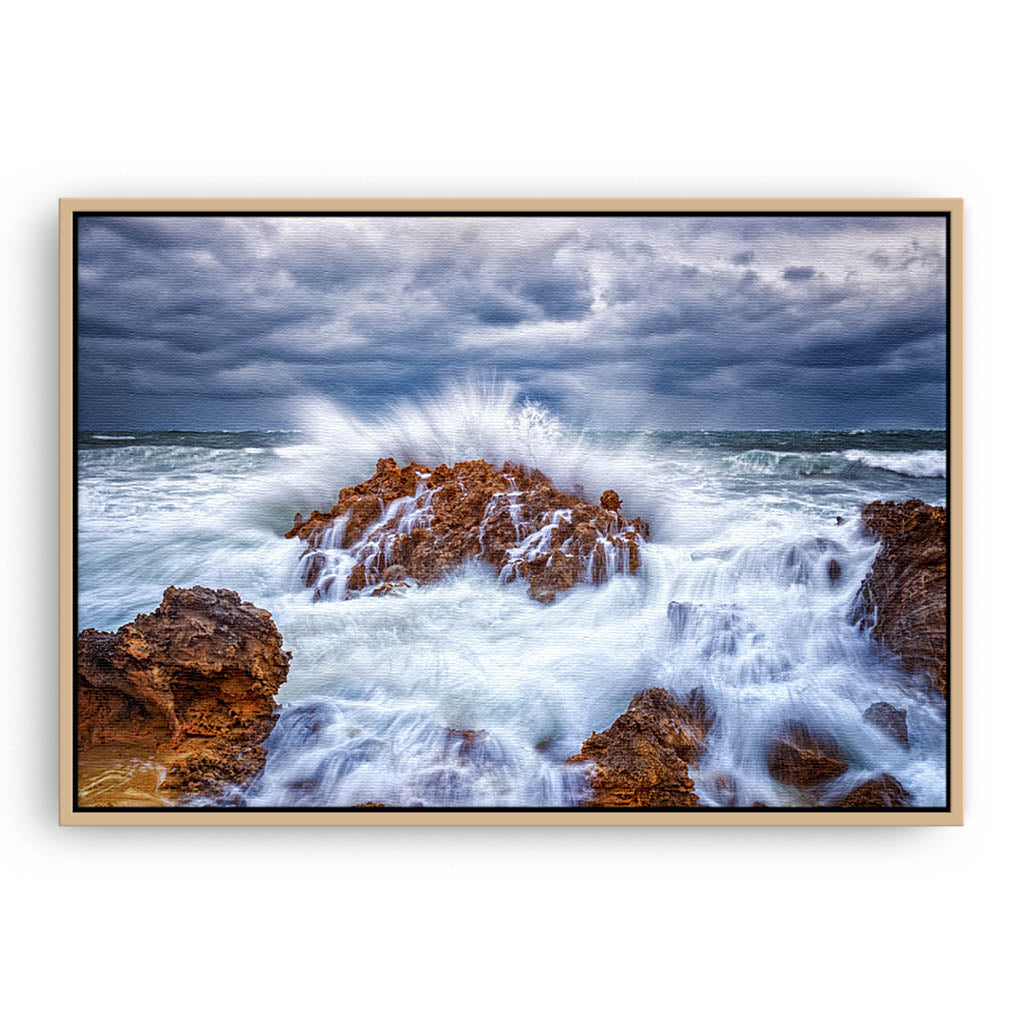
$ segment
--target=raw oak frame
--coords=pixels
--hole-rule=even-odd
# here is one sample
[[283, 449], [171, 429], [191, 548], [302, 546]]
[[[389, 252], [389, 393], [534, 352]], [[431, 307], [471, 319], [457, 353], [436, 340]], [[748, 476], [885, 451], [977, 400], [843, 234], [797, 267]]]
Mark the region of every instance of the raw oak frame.
[[[60, 823], [67, 825], [580, 825], [718, 826], [807, 825], [962, 825], [963, 818], [963, 199], [954, 198], [792, 198], [788, 199], [582, 198], [428, 198], [246, 199], [68, 198], [60, 200], [60, 535]], [[618, 213], [855, 214], [931, 213], [948, 216], [948, 401], [949, 615], [948, 786], [946, 810], [844, 810], [704, 809], [674, 810], [618, 809], [324, 809], [157, 809], [82, 810], [75, 807], [74, 666], [76, 636], [74, 552], [75, 365], [73, 224], [77, 213], [309, 213], [412, 213]]]

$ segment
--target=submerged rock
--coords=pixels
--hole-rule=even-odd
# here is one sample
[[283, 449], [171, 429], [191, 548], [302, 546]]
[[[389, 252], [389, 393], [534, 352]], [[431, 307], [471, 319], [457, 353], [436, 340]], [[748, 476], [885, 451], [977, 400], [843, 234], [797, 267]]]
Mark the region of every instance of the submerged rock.
[[907, 724], [907, 713], [905, 709], [898, 709], [885, 701], [873, 703], [863, 714], [864, 720], [900, 743], [905, 746], [909, 746], [909, 738]]
[[[614, 491], [604, 491], [599, 507], [557, 490], [543, 473], [506, 462], [499, 471], [482, 459], [431, 468], [413, 463], [402, 469], [392, 458], [378, 460], [376, 474], [365, 482], [342, 490], [329, 513], [314, 511], [307, 520], [298, 520], [285, 536], [302, 538], [307, 545], [302, 564], [303, 579], [317, 598], [342, 593], [349, 596], [368, 587], [378, 587], [377, 594], [387, 593], [404, 582], [429, 583], [468, 560], [487, 563], [505, 584], [519, 578], [528, 582], [530, 597], [545, 603], [579, 582], [601, 583], [614, 573], [636, 573], [641, 563], [640, 545], [649, 535], [649, 525], [641, 519], [627, 520], [619, 511], [622, 502]], [[331, 567], [330, 552], [346, 551], [357, 562], [343, 580]]]
[[411, 585], [401, 580], [400, 582], [385, 582], [371, 591], [370, 595], [375, 597], [384, 596], [400, 589], [407, 588]]
[[946, 697], [948, 689], [947, 630], [947, 511], [915, 499], [904, 503], [874, 502], [861, 511], [865, 528], [882, 542], [882, 547], [860, 589], [855, 615], [862, 620], [862, 628], [870, 628], [872, 636], [898, 655], [910, 671], [923, 674]]
[[243, 785], [262, 769], [267, 755], [262, 746], [276, 722], [278, 708], [274, 696], [287, 677], [290, 654], [282, 650], [282, 639], [269, 612], [242, 601], [234, 591], [169, 587], [155, 612], [141, 615], [112, 634], [87, 628], [79, 635], [77, 649], [77, 744], [82, 755], [101, 745], [124, 745], [136, 757], [148, 758], [165, 769], [159, 795], [168, 801], [184, 795], [218, 795], [228, 784]]
[[720, 655], [736, 655], [744, 641], [754, 633], [753, 626], [741, 617], [738, 605], [726, 603], [673, 601], [668, 604], [667, 615], [670, 625], [670, 634], [674, 640], [686, 640], [696, 642], [703, 656], [709, 658]]
[[471, 760], [478, 753], [488, 737], [487, 731], [482, 729], [477, 730], [447, 729], [447, 746], [450, 753], [463, 762]]
[[841, 776], [849, 766], [834, 739], [819, 733], [812, 732], [804, 723], [792, 722], [787, 724], [770, 746], [766, 759], [769, 772], [777, 781], [800, 788], [811, 788]]
[[580, 753], [568, 759], [568, 763], [589, 763], [590, 793], [585, 803], [590, 806], [663, 807], [690, 807], [699, 803], [687, 766], [699, 756], [714, 718], [706, 704], [702, 691], [694, 690], [684, 704], [663, 688], [653, 688], [638, 693], [632, 700], [626, 712], [618, 717], [606, 731], [593, 734], [584, 742]]
[[882, 774], [863, 783], [856, 787], [834, 806], [841, 807], [856, 807], [860, 808], [875, 807], [883, 808], [911, 806], [912, 796], [895, 777], [886, 774]]

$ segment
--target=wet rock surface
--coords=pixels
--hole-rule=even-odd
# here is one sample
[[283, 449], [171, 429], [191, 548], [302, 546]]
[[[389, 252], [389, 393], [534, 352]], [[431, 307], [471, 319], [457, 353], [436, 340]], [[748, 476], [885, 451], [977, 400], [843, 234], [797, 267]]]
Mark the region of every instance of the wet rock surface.
[[946, 509], [914, 499], [903, 503], [877, 502], [868, 505], [861, 511], [865, 528], [882, 542], [882, 547], [860, 589], [856, 614], [875, 639], [900, 656], [909, 671], [925, 675], [945, 698], [948, 691], [947, 616], [947, 552], [948, 534]]
[[772, 777], [785, 784], [805, 789], [820, 785], [840, 776], [846, 771], [849, 765], [843, 756], [838, 745], [831, 737], [811, 730], [803, 723], [793, 722], [787, 724], [770, 746], [766, 758], [768, 770]]
[[898, 709], [885, 701], [873, 703], [865, 712], [863, 716], [866, 721], [904, 746], [909, 746], [909, 737], [907, 725], [907, 713], [905, 709]]
[[275, 695], [287, 676], [290, 654], [282, 649], [282, 639], [269, 612], [241, 600], [235, 591], [170, 587], [155, 612], [143, 614], [114, 633], [86, 629], [79, 635], [77, 649], [77, 742], [83, 765], [95, 760], [90, 754], [100, 747], [131, 749], [135, 758], [146, 758], [162, 768], [157, 786], [162, 801], [221, 794], [227, 786], [247, 784], [262, 768], [267, 756], [262, 746], [276, 722], [278, 711]]
[[[527, 582], [531, 598], [546, 603], [579, 582], [601, 583], [614, 573], [636, 573], [641, 563], [641, 544], [649, 535], [649, 525], [641, 519], [628, 520], [620, 513], [621, 501], [615, 491], [605, 491], [596, 507], [581, 497], [560, 492], [543, 473], [506, 462], [500, 471], [481, 459], [431, 468], [414, 463], [402, 468], [391, 458], [378, 460], [376, 473], [367, 481], [340, 491], [336, 503], [328, 513], [314, 511], [305, 521], [300, 516], [286, 535], [307, 542], [300, 569], [305, 585], [314, 588], [314, 598], [353, 596], [371, 586], [379, 597], [410, 582], [431, 584], [462, 563], [472, 560], [488, 564], [505, 584], [519, 578]], [[356, 563], [338, 561], [338, 552], [346, 552]]]
[[590, 791], [584, 805], [614, 807], [693, 807], [699, 802], [687, 766], [699, 757], [714, 718], [700, 690], [694, 690], [684, 703], [660, 687], [639, 692], [632, 700], [626, 712], [618, 717], [607, 730], [592, 735], [582, 746], [580, 753], [568, 759], [568, 763], [588, 763]]
[[911, 806], [912, 796], [895, 777], [887, 774], [882, 774], [859, 785], [834, 806], [845, 808], [866, 808], [875, 807], [882, 808]]
[[486, 730], [471, 730], [449, 729], [447, 738], [450, 751], [459, 761], [464, 762], [475, 760], [486, 740], [488, 735]]

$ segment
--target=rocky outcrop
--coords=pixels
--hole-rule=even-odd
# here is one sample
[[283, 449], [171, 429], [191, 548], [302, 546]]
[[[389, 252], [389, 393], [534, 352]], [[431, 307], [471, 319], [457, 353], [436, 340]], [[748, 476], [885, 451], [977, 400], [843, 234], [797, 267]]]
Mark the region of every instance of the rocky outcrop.
[[946, 697], [948, 689], [947, 617], [947, 552], [948, 534], [946, 509], [928, 505], [916, 499], [902, 503], [876, 502], [868, 505], [861, 511], [865, 529], [883, 543], [871, 570], [861, 585], [855, 615], [874, 637], [899, 656], [910, 671], [924, 675]]
[[653, 688], [638, 693], [632, 700], [626, 712], [618, 717], [606, 731], [592, 734], [583, 744], [580, 753], [568, 759], [568, 763], [584, 763], [588, 765], [589, 792], [584, 805], [612, 807], [693, 807], [699, 802], [687, 767], [699, 756], [714, 718], [700, 690], [694, 690], [684, 704], [663, 688]]
[[[414, 463], [402, 468], [391, 458], [380, 460], [373, 478], [342, 490], [330, 512], [314, 511], [305, 521], [299, 516], [287, 535], [307, 542], [300, 566], [304, 583], [314, 589], [314, 598], [386, 594], [408, 582], [431, 583], [465, 561], [474, 560], [489, 565], [504, 583], [525, 579], [531, 597], [542, 602], [552, 602], [558, 593], [582, 581], [600, 583], [615, 573], [636, 573], [641, 563], [641, 546], [650, 529], [642, 519], [627, 520], [620, 512], [621, 502], [615, 491], [605, 491], [596, 507], [579, 496], [560, 493], [543, 473], [506, 462], [500, 471], [481, 459], [430, 468]], [[342, 551], [356, 560], [339, 560]]]
[[161, 604], [152, 614], [142, 614], [113, 634], [86, 628], [79, 636], [77, 648], [77, 742], [82, 755], [101, 745], [124, 745], [136, 757], [146, 757], [165, 768], [159, 794], [170, 801], [187, 796], [219, 794], [227, 784], [244, 785], [262, 769], [267, 755], [262, 747], [278, 716], [275, 695], [287, 676], [290, 654], [282, 650], [282, 639], [269, 612], [242, 601], [234, 591], [167, 588]]
[[905, 709], [898, 709], [887, 702], [881, 701], [872, 704], [863, 714], [863, 719], [904, 746], [909, 746], [909, 737], [907, 723], [907, 713]]
[[842, 775], [849, 766], [835, 741], [831, 737], [811, 730], [802, 722], [790, 722], [783, 728], [770, 745], [766, 758], [769, 774], [778, 781], [784, 784], [806, 789], [818, 786]]
[[911, 806], [912, 796], [895, 777], [883, 774], [858, 785], [834, 806], [844, 808], [886, 808]]

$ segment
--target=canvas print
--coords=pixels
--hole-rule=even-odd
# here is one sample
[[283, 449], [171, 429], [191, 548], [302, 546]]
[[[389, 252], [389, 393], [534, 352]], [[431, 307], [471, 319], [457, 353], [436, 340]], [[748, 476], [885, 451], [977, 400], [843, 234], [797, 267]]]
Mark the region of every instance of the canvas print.
[[76, 810], [344, 810], [356, 816], [408, 809], [739, 812], [945, 809], [949, 804], [949, 215], [932, 213], [281, 213], [79, 213], [74, 217], [75, 507], [74, 801]]

